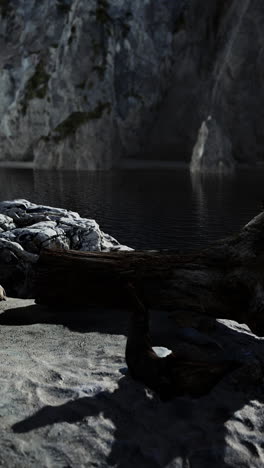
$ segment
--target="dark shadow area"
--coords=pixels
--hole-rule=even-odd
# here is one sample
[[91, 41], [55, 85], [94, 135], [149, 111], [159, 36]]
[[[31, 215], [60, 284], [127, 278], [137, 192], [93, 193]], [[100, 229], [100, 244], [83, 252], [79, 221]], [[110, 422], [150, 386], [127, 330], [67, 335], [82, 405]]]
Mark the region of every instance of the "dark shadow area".
[[[118, 309], [76, 306], [63, 307], [34, 304], [29, 306], [10, 308], [0, 313], [0, 326], [25, 326], [35, 324], [47, 324], [62, 325], [74, 332], [84, 333], [95, 332], [110, 334], [116, 334], [127, 335], [131, 312], [128, 308]], [[203, 317], [207, 324], [210, 323], [210, 329], [202, 333], [192, 327], [192, 323], [185, 327], [179, 327], [175, 321], [170, 317], [166, 311], [150, 309], [150, 329], [151, 341], [153, 346], [165, 346], [171, 349], [177, 349], [177, 345], [181, 346], [185, 342], [187, 348], [189, 347], [191, 353], [197, 353], [197, 356], [209, 354], [213, 357], [220, 358], [230, 358], [230, 341], [232, 345], [232, 358], [239, 360], [240, 350], [237, 354], [233, 348], [233, 342], [237, 342], [242, 343], [246, 340], [245, 346], [258, 346], [260, 343], [257, 338], [240, 329], [239, 332], [224, 325], [218, 322], [212, 317]], [[183, 310], [178, 312], [183, 315]]]
[[106, 309], [83, 307], [53, 307], [37, 304], [10, 309], [6, 310], [0, 314], [0, 325], [22, 326], [41, 323], [48, 324], [54, 324], [63, 325], [73, 331], [86, 333], [87, 332], [99, 331], [105, 333], [126, 334], [128, 325], [129, 312], [124, 309]]
[[[6, 310], [0, 313], [0, 326], [24, 326], [41, 323], [46, 324], [62, 325], [74, 332], [84, 333], [95, 332], [110, 334], [116, 334], [127, 335], [131, 312], [128, 308], [117, 309], [115, 308], [94, 308], [81, 306], [77, 307], [70, 306], [68, 307], [64, 306], [60, 308], [57, 306], [52, 307], [46, 305], [34, 304], [29, 306], [12, 308]], [[175, 331], [176, 327], [165, 311], [150, 310], [150, 325], [152, 341], [154, 346], [165, 346], [169, 347], [175, 345]], [[178, 334], [176, 339], [178, 342], [187, 338]], [[212, 351], [216, 348], [212, 345]]]
[[[263, 392], [249, 381], [247, 385], [248, 391], [244, 393], [240, 391], [235, 392], [232, 398], [224, 401], [219, 400], [225, 395], [220, 390], [216, 406], [215, 399], [218, 393], [213, 390], [209, 396], [196, 400], [188, 398], [177, 398], [169, 403], [162, 403], [147, 394], [144, 388], [135, 382], [129, 377], [122, 377], [119, 381], [118, 388], [112, 393], [105, 391], [91, 397], [85, 397], [57, 406], [46, 406], [31, 416], [15, 424], [12, 429], [16, 433], [26, 433], [46, 426], [64, 422], [70, 424], [81, 423], [86, 417], [102, 415], [111, 421], [115, 427], [114, 438], [110, 453], [107, 459], [108, 464], [121, 468], [165, 466], [179, 457], [188, 466], [195, 466], [195, 468], [218, 468], [231, 466], [224, 458], [226, 447], [226, 438], [227, 432], [224, 425], [226, 421], [235, 418], [234, 414], [253, 399], [263, 402]], [[245, 446], [252, 456], [256, 455], [256, 449], [253, 443], [245, 441]], [[87, 428], [89, 435], [89, 421], [86, 420]]]
[[[238, 421], [248, 427], [254, 427], [250, 420], [251, 413], [243, 420], [238, 413], [246, 405], [251, 405], [255, 402], [263, 403], [264, 388], [263, 383], [263, 367], [264, 345], [263, 340], [251, 334], [234, 322], [230, 322], [231, 328], [219, 322], [210, 333], [211, 338], [216, 339], [224, 350], [219, 353], [241, 362], [241, 367], [228, 375], [207, 395], [198, 399], [184, 397], [176, 398], [167, 403], [161, 402], [157, 397], [146, 391], [144, 387], [127, 376], [120, 378], [117, 389], [113, 392], [104, 391], [94, 395], [80, 398], [58, 406], [46, 406], [27, 418], [16, 423], [13, 427], [14, 433], [26, 433], [47, 426], [60, 423], [77, 424], [87, 424], [87, 440], [89, 437], [89, 417], [101, 415], [112, 422], [115, 428], [113, 441], [107, 463], [121, 468], [166, 466], [178, 457], [182, 460], [183, 466], [193, 466], [197, 468], [218, 468], [234, 466], [225, 457], [227, 446], [227, 438], [231, 435], [224, 423], [232, 419], [234, 425]], [[256, 447], [245, 430], [241, 435], [243, 449], [250, 459], [258, 454]], [[17, 309], [1, 315], [0, 324], [16, 324], [16, 314], [21, 315], [21, 310]], [[110, 332], [113, 326], [105, 323], [106, 315], [94, 319], [93, 329]], [[42, 311], [42, 306], [33, 306], [25, 309], [22, 322], [29, 322], [29, 318], [35, 316], [37, 323], [36, 311]], [[42, 323], [62, 323], [68, 325], [64, 318], [56, 316], [56, 322], [46, 321]], [[243, 466], [239, 461], [239, 451], [236, 455], [237, 466]], [[115, 321], [114, 328], [116, 333], [121, 330]], [[262, 409], [259, 404], [259, 419]], [[111, 313], [108, 320], [113, 321]], [[127, 313], [124, 321], [127, 322]]]

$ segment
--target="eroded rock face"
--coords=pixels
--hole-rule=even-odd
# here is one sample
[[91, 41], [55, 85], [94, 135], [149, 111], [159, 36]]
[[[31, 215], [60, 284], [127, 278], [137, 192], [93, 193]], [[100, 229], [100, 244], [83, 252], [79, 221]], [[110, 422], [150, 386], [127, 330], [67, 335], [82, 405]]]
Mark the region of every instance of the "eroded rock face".
[[23, 199], [19, 200], [0, 202], [0, 281], [6, 288], [8, 295], [13, 295], [21, 297], [30, 297], [32, 285], [32, 267], [37, 261], [42, 249], [69, 249], [87, 251], [103, 251], [134, 250], [121, 244], [111, 236], [102, 232], [95, 220], [83, 218], [77, 213], [63, 209], [35, 204]]
[[[216, 129], [210, 130], [206, 146], [203, 153], [203, 165], [197, 164], [195, 170], [217, 172], [220, 158], [224, 163], [225, 169], [233, 167], [233, 162], [253, 164], [257, 161], [263, 161], [264, 137], [263, 131], [264, 115], [263, 111], [264, 95], [263, 87], [261, 83], [264, 70], [263, 51], [262, 44], [263, 40], [264, 4], [259, 0], [231, 1], [189, 0], [186, 6], [174, 40], [175, 46], [175, 63], [171, 87], [161, 107], [159, 116], [151, 136], [149, 153], [168, 158], [190, 161], [195, 144], [201, 147], [201, 127], [210, 114]], [[219, 138], [224, 140], [219, 149]]]
[[188, 0], [88, 0], [48, 0], [41, 2], [34, 0], [3, 0], [0, 4], [1, 17], [0, 30], [0, 158], [7, 160], [34, 160], [37, 168], [82, 169], [108, 169], [117, 164], [120, 157], [138, 155], [153, 159], [166, 159], [190, 162], [195, 144], [200, 139], [199, 130], [210, 114], [217, 125], [217, 131], [210, 132], [210, 141], [199, 170], [218, 171], [219, 157], [214, 151], [222, 137], [226, 140], [221, 147], [225, 168], [233, 167], [233, 161], [247, 163], [263, 161], [264, 147], [264, 94], [262, 80], [264, 71], [263, 42], [264, 6], [262, 0]]
[[199, 131], [197, 141], [194, 147], [191, 160], [190, 168], [192, 172], [223, 173], [232, 171], [235, 167], [235, 162], [232, 156], [232, 148], [230, 139], [223, 134], [223, 130], [211, 116], [209, 116], [206, 121], [203, 122]]
[[157, 3], [153, 0], [88, 0], [48, 0], [43, 3], [36, 0], [13, 0], [0, 2], [1, 19], [0, 30], [0, 136], [1, 160], [34, 160], [37, 168], [80, 169], [110, 169], [122, 154], [134, 154], [138, 152], [156, 112], [156, 108], [167, 88], [173, 62], [174, 23], [184, 2], [180, 0], [174, 2], [163, 0]]

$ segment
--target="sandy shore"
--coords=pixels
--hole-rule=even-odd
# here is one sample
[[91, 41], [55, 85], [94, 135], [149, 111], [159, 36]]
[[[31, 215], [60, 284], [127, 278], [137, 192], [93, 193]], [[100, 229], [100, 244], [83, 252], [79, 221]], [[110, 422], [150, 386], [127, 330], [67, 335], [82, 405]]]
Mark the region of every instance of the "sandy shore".
[[[228, 321], [219, 321], [210, 332], [211, 338], [221, 344], [226, 353], [244, 361], [242, 368], [226, 377], [206, 396], [199, 399], [177, 398], [168, 403], [162, 403], [140, 384], [135, 382], [127, 375], [124, 354], [128, 316], [125, 311], [82, 310], [80, 314], [73, 309], [59, 311], [36, 305], [33, 300], [10, 299], [0, 303], [1, 364], [0, 389], [0, 465], [6, 467], [107, 467], [112, 466], [125, 468], [162, 467], [171, 468], [264, 467], [263, 427], [264, 421], [262, 356], [264, 356], [264, 341], [251, 334], [247, 326]], [[156, 344], [171, 345], [174, 338], [173, 327], [167, 325], [164, 314], [153, 312], [153, 334]]]

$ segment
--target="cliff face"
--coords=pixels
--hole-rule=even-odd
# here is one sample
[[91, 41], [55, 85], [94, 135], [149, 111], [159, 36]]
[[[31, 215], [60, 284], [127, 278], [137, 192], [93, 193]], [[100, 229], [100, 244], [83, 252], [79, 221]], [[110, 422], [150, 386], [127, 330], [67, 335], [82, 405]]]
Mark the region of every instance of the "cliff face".
[[43, 3], [36, 0], [1, 0], [0, 50], [2, 64], [0, 74], [0, 137], [1, 159], [20, 160], [34, 160], [37, 167], [75, 168], [92, 169], [111, 167], [122, 154], [133, 154], [138, 153], [161, 98], [167, 88], [173, 61], [173, 32], [175, 20], [178, 16], [182, 2], [177, 0], [173, 6], [170, 0], [117, 0], [47, 0]]
[[34, 0], [0, 0], [1, 19], [0, 26], [0, 158], [7, 160], [34, 160], [37, 168], [53, 168], [108, 169], [117, 163], [120, 157], [139, 155], [152, 158], [190, 161], [192, 153], [192, 170], [215, 170], [232, 168], [236, 161], [249, 163], [263, 159], [264, 141], [264, 89], [262, 79], [264, 73], [263, 44], [264, 5], [261, 0], [184, 0], [88, 0], [48, 0], [41, 2]]
[[264, 73], [263, 46], [264, 4], [259, 0], [220, 0], [214, 1], [190, 0], [183, 15], [182, 28], [175, 40], [175, 66], [173, 74], [173, 84], [163, 104], [156, 124], [153, 129], [152, 148], [170, 158], [184, 159], [190, 161], [192, 155], [191, 167], [192, 171], [230, 171], [237, 162], [252, 163], [264, 160], [264, 135], [263, 131], [264, 117], [264, 89], [262, 79]]

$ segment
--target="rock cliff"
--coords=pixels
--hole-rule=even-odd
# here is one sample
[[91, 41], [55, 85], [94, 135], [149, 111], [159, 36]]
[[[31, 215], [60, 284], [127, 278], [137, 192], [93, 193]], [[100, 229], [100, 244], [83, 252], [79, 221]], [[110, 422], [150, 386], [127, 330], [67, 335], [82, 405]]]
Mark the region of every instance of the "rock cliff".
[[99, 0], [49, 0], [42, 2], [35, 0], [1, 0], [0, 49], [1, 68], [0, 75], [0, 136], [1, 160], [35, 160], [36, 167], [45, 168], [109, 169], [121, 155], [138, 153], [143, 140], [168, 84], [173, 62], [173, 37], [174, 23], [179, 14], [183, 1], [177, 0], [173, 6], [171, 0], [162, 0], [158, 3], [153, 0]]
[[264, 120], [263, 106], [264, 100], [264, 91], [262, 80], [264, 69], [262, 40], [264, 19], [264, 3], [258, 0], [231, 1], [223, 0], [212, 1], [190, 0], [182, 15], [181, 30], [175, 37], [175, 62], [172, 85], [162, 105], [158, 119], [153, 129], [151, 148], [171, 159], [177, 158], [190, 161], [192, 155], [191, 170], [196, 171], [228, 171], [233, 169], [236, 163], [251, 164], [263, 160], [264, 136], [262, 129]]
[[[190, 161], [193, 152], [192, 170], [229, 170], [238, 162], [252, 163], [263, 159], [264, 137], [262, 130], [264, 118], [263, 61], [263, 40], [264, 4], [259, 0], [218, 0], [214, 2], [210, 0], [110, 0], [48, 0], [41, 2], [34, 0], [0, 0], [1, 19], [0, 24], [0, 160], [34, 161], [37, 168], [82, 169], [108, 169], [117, 164], [120, 157], [137, 155], [152, 158]], [[208, 132], [206, 141], [201, 142], [201, 134], [206, 127]], [[208, 116], [212, 121], [208, 127]]]

